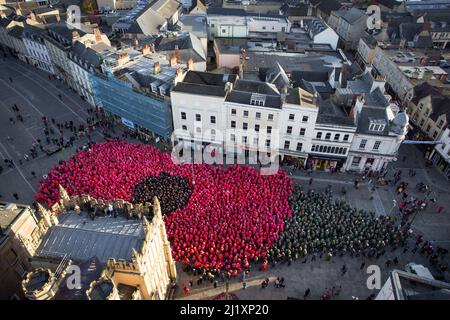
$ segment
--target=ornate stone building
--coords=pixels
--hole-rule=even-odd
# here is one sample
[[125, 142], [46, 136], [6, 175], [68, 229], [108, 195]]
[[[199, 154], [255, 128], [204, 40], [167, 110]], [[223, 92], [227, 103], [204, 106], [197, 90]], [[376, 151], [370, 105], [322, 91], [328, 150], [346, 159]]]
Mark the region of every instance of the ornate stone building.
[[34, 255], [36, 250], [40, 244], [42, 237], [52, 225], [50, 217], [44, 215], [40, 220], [35, 214], [35, 210], [28, 206], [19, 204], [0, 202], [0, 281], [1, 285], [0, 296], [0, 300], [23, 298], [23, 293], [21, 289], [20, 282], [23, 276], [31, 267], [28, 258]]
[[[36, 250], [31, 263], [36, 267], [34, 271], [28, 273], [22, 283], [23, 290], [27, 298], [35, 300], [64, 299], [113, 300], [149, 300], [170, 298], [172, 286], [177, 278], [175, 263], [173, 259], [162, 216], [159, 200], [155, 196], [154, 203], [134, 204], [121, 200], [111, 201], [98, 200], [86, 195], [69, 197], [66, 191], [60, 186], [60, 200], [49, 210], [39, 204], [38, 211], [52, 225], [41, 240], [41, 244]], [[71, 289], [70, 283], [77, 280], [77, 272], [79, 276], [79, 284]]]

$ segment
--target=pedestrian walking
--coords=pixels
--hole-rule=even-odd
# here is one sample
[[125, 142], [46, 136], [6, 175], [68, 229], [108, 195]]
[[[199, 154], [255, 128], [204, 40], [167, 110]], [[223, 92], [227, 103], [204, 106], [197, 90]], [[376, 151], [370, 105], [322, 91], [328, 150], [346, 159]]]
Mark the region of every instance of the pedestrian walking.
[[31, 171], [31, 173], [34, 179], [35, 177], [36, 179], [36, 173], [33, 171]]
[[347, 268], [345, 264], [344, 264], [342, 268], [341, 267], [341, 272], [342, 274], [341, 273], [342, 277], [347, 271]]
[[277, 288], [279, 288], [279, 282], [280, 284], [279, 278], [279, 276], [275, 281], [274, 286]]
[[243, 284], [243, 289], [245, 290], [247, 286], [247, 282], [244, 281]]
[[365, 264], [364, 260], [361, 264], [360, 269], [361, 270], [364, 268]]
[[284, 277], [281, 277], [279, 284], [280, 287], [284, 288], [285, 287], [284, 280], [285, 280]]
[[313, 178], [310, 178], [309, 181], [309, 185], [312, 185], [313, 181]]
[[190, 290], [186, 285], [183, 290], [184, 294], [187, 295], [190, 293]]
[[309, 296], [310, 292], [310, 288], [307, 288], [304, 293], [304, 299], [305, 301], [308, 296]]
[[13, 193], [13, 197], [17, 200], [19, 199], [19, 197], [17, 193]]
[[387, 268], [388, 267], [391, 265], [391, 261], [392, 260], [388, 259], [385, 264]]

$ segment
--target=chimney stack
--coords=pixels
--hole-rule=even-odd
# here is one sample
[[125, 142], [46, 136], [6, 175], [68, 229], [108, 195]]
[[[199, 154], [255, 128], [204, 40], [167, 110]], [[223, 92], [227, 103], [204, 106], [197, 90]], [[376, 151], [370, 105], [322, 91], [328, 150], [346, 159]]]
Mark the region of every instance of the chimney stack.
[[0, 18], [6, 18], [6, 13], [4, 11], [0, 11]]
[[75, 30], [73, 31], [72, 32], [72, 41], [73, 43], [79, 39], [80, 37], [79, 33], [77, 33], [79, 32]]
[[189, 70], [194, 70], [194, 62], [192, 58], [189, 58], [187, 62], [188, 71]]
[[143, 54], [145, 55], [151, 53], [151, 49], [149, 45], [148, 44], [144, 44], [146, 45], [143, 45], [141, 49], [142, 53]]
[[430, 81], [433, 76], [433, 71], [431, 70], [425, 69], [427, 70], [424, 70], [422, 79], [425, 81]]
[[159, 74], [161, 70], [161, 66], [159, 61], [158, 61], [156, 62], [155, 62], [153, 67], [154, 71], [154, 74]]
[[132, 41], [132, 45], [136, 47], [140, 44], [139, 43], [138, 39], [133, 39]]
[[15, 14], [18, 16], [22, 16], [22, 13], [20, 8], [16, 8], [15, 10]]
[[177, 61], [176, 55], [174, 54], [173, 54], [170, 59], [170, 66], [173, 67], [178, 64]]
[[180, 51], [178, 45], [175, 45], [175, 53], [176, 63], [179, 64], [180, 62]]
[[177, 68], [176, 73], [176, 81], [180, 81], [183, 75], [183, 70], [181, 68]]
[[97, 28], [94, 29], [95, 41], [97, 42], [101, 42], [102, 40], [102, 38], [100, 30]]
[[118, 54], [118, 56], [117, 61], [119, 66], [121, 66], [129, 61], [129, 56], [127, 52], [122, 52]]
[[29, 18], [34, 21], [38, 21], [36, 19], [36, 16], [34, 12], [32, 10], [29, 15]]

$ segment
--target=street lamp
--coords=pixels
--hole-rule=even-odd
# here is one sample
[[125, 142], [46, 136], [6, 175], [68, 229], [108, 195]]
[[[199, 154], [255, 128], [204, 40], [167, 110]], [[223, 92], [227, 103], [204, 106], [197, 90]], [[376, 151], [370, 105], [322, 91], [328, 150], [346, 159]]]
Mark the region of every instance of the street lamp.
[[393, 201], [393, 205], [389, 213], [390, 216], [392, 213], [392, 212], [397, 205], [397, 202], [394, 198]]

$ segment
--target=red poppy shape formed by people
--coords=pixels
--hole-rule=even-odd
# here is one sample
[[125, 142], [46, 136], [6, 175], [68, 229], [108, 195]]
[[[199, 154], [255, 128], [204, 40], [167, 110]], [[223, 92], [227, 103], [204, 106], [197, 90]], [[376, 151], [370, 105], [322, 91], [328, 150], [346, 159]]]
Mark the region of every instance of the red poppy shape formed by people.
[[95, 198], [107, 200], [117, 199], [132, 200], [133, 189], [146, 177], [167, 173], [188, 179], [193, 191], [186, 206], [165, 216], [165, 220], [168, 237], [171, 243], [173, 256], [177, 260], [201, 269], [217, 269], [226, 270], [234, 275], [240, 273], [254, 259], [264, 260], [268, 249], [278, 238], [278, 234], [284, 231], [284, 220], [292, 215], [288, 200], [292, 192], [291, 179], [281, 170], [275, 175], [260, 175], [258, 171], [246, 165], [235, 165], [225, 168], [204, 164], [173, 164], [170, 155], [148, 145], [119, 142], [108, 142], [93, 145], [90, 149], [82, 151], [59, 165], [53, 167], [47, 178], [41, 182], [35, 200], [51, 205], [59, 199], [58, 187], [59, 183], [71, 194], [88, 194]]

